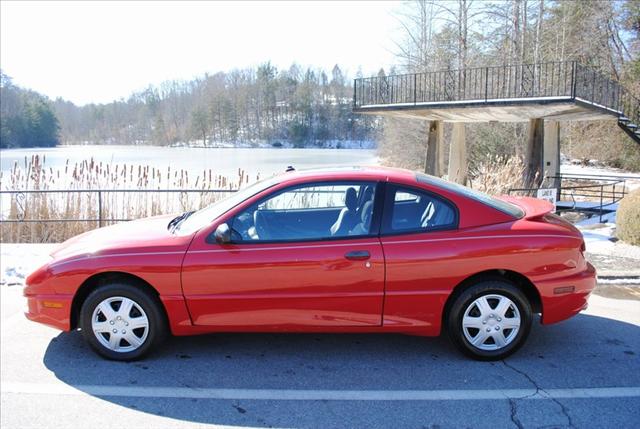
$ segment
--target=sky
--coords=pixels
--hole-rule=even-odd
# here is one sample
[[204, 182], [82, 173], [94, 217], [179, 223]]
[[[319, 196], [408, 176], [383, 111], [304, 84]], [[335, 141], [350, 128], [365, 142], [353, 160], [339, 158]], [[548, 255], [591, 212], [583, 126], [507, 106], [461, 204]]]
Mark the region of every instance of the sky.
[[0, 68], [18, 85], [38, 91], [52, 98], [61, 97], [77, 104], [107, 102], [126, 97], [133, 92], [172, 79], [188, 80], [208, 73], [252, 66], [269, 61], [280, 69], [287, 68], [294, 62], [304, 66], [317, 66], [329, 71], [338, 63], [352, 78], [360, 66], [365, 75], [374, 74], [382, 67], [386, 69], [394, 62], [392, 35], [399, 23], [392, 13], [400, 6], [398, 2], [220, 2], [20, 2], [3, 0], [0, 4]]

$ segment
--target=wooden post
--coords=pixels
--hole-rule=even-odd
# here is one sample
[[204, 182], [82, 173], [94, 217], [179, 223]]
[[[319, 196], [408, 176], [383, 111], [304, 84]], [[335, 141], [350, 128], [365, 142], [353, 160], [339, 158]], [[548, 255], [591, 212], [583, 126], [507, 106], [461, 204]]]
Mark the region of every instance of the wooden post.
[[560, 142], [559, 121], [551, 120], [547, 120], [544, 125], [543, 161], [543, 169], [545, 177], [553, 177], [545, 181], [548, 185], [548, 186], [558, 188], [560, 181], [559, 177], [560, 171]]
[[524, 178], [526, 187], [538, 187], [542, 182], [544, 178], [544, 171], [542, 167], [542, 160], [544, 144], [544, 120], [541, 118], [537, 118], [533, 119], [530, 119], [529, 124], [527, 148], [525, 156], [525, 165], [526, 169]]
[[450, 148], [448, 172], [448, 180], [465, 185], [467, 179], [467, 158], [465, 124], [460, 122], [455, 122], [453, 125]]
[[443, 153], [441, 148], [443, 139], [443, 126], [442, 121], [437, 120], [435, 121], [431, 121], [429, 127], [425, 165], [425, 173], [439, 177], [442, 175]]

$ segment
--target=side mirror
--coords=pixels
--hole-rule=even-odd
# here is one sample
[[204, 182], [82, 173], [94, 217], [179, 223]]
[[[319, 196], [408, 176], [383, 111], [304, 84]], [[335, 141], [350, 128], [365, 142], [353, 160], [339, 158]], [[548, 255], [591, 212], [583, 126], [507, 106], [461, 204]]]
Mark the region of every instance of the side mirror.
[[214, 233], [215, 238], [217, 243], [222, 244], [226, 244], [231, 242], [231, 230], [227, 223], [221, 223], [217, 228]]

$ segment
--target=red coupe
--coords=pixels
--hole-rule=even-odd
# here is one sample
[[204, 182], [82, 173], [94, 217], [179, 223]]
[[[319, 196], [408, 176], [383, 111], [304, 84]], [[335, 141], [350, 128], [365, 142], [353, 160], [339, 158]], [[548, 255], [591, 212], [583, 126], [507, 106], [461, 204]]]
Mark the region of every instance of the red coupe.
[[28, 300], [27, 318], [67, 331], [79, 328], [90, 345], [102, 356], [118, 360], [136, 360], [160, 344], [165, 334], [186, 335], [216, 332], [250, 332], [399, 333], [434, 337], [446, 329], [454, 344], [471, 357], [484, 360], [501, 359], [517, 350], [528, 336], [534, 313], [540, 313], [543, 325], [569, 318], [584, 309], [596, 282], [595, 268], [584, 259], [585, 241], [577, 229], [551, 212], [552, 204], [531, 198], [495, 198], [431, 176], [399, 169], [369, 167], [292, 171], [255, 184], [199, 211], [127, 222], [95, 230], [70, 239], [51, 254], [51, 260], [28, 277], [24, 293]]

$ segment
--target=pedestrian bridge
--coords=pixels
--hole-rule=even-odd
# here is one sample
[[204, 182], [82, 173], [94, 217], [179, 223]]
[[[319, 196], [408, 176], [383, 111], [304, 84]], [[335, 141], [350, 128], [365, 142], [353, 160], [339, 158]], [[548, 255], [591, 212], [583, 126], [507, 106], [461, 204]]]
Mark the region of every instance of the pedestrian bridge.
[[425, 170], [430, 174], [443, 175], [443, 154], [439, 148], [442, 138], [442, 122], [454, 123], [450, 154], [449, 179], [464, 182], [466, 178], [466, 157], [464, 149], [464, 122], [530, 122], [529, 143], [526, 156], [530, 174], [540, 177], [559, 175], [559, 125], [561, 121], [594, 120], [615, 120], [630, 138], [640, 145], [640, 101], [619, 83], [608, 78], [595, 70], [576, 61], [483, 67], [354, 79], [353, 112], [360, 113], [425, 119], [431, 121]]

